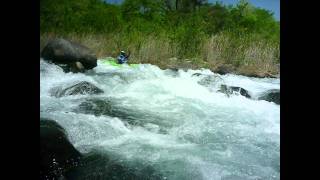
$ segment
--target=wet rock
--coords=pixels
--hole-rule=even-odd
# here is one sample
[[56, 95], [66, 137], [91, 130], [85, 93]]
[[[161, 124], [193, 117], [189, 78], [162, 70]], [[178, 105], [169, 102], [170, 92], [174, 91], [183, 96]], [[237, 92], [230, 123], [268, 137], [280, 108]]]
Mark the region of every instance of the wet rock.
[[199, 73], [195, 73], [191, 75], [194, 76], [200, 76], [204, 74]]
[[280, 90], [278, 89], [271, 89], [273, 90], [269, 90], [263, 93], [262, 94], [258, 99], [261, 100], [265, 100], [271, 102], [273, 102], [277, 104], [280, 104]]
[[59, 124], [52, 120], [45, 119], [41, 119], [40, 122], [40, 179], [64, 179], [64, 175], [69, 169], [78, 165], [82, 156], [73, 146], [68, 139], [65, 131]]
[[174, 67], [168, 69], [175, 72], [177, 72], [180, 70], [178, 68]]
[[218, 75], [208, 75], [206, 76], [199, 81], [198, 80], [198, 84], [202, 85], [206, 87], [210, 87], [209, 88], [222, 81], [222, 78]]
[[76, 111], [86, 114], [93, 114], [97, 116], [105, 115], [109, 115], [112, 116], [113, 112], [112, 102], [107, 100], [93, 99], [89, 99], [84, 102], [83, 102], [79, 105], [79, 109]]
[[140, 121], [137, 121], [138, 118], [139, 120], [144, 117], [140, 114], [139, 115], [138, 111], [135, 111], [121, 107], [118, 107], [116, 103], [110, 100], [100, 99], [89, 99], [80, 104], [79, 107], [74, 110], [75, 112], [80, 113], [88, 114], [92, 114], [96, 116], [106, 115], [112, 117], [117, 117], [128, 122], [130, 124], [135, 125], [139, 125]]
[[40, 122], [40, 180], [51, 179], [57, 180], [72, 179], [82, 180], [87, 179], [109, 179], [114, 180], [135, 179], [139, 180], [162, 179], [162, 176], [153, 168], [149, 165], [137, 162], [129, 162], [125, 163], [117, 157], [113, 156], [111, 158], [105, 153], [94, 150], [86, 154], [82, 154], [75, 149], [68, 139], [65, 130], [55, 121], [47, 119], [41, 119]]
[[243, 88], [239, 87], [230, 86], [230, 88], [231, 88], [233, 92], [236, 92], [241, 93], [239, 94], [248, 98], [252, 98], [251, 97], [248, 92], [248, 91]]
[[172, 124], [166, 124], [166, 119], [156, 114], [150, 113], [143, 110], [132, 108], [123, 107], [123, 105], [117, 103], [117, 100], [113, 99], [107, 99], [94, 98], [90, 99], [87, 99], [74, 109], [73, 110], [74, 112], [79, 113], [88, 114], [92, 114], [96, 116], [103, 116], [101, 115], [120, 118], [122, 120], [128, 124], [126, 125], [143, 126], [144, 126], [149, 123], [152, 123], [162, 128], [159, 129], [159, 133], [164, 134], [167, 132], [163, 129], [169, 128]]
[[163, 72], [167, 75], [173, 77], [178, 77], [179, 75], [179, 69], [171, 68], [167, 69]]
[[80, 44], [63, 39], [60, 38], [49, 41], [48, 43], [43, 49], [41, 53], [41, 56], [46, 60], [54, 63], [58, 65], [63, 65], [67, 66], [63, 69], [67, 71], [72, 70], [74, 70], [74, 67], [72, 68], [70, 67], [75, 66], [78, 67], [77, 62], [80, 62], [85, 70], [91, 69], [97, 66], [97, 58], [95, 54], [88, 48]]
[[146, 165], [142, 163], [136, 162], [134, 163], [126, 162], [117, 157], [111, 156], [105, 153], [95, 150], [85, 155], [82, 161], [83, 166], [79, 166], [73, 169], [66, 174], [66, 179], [71, 179], [84, 180], [93, 179], [124, 180], [128, 180], [126, 179], [133, 180], [158, 180], [163, 179], [162, 175], [149, 165]]
[[69, 96], [69, 95], [88, 94], [92, 95], [93, 94], [100, 94], [104, 92], [104, 91], [92, 84], [88, 82], [84, 81], [81, 82], [71, 86], [64, 89], [61, 89], [61, 87], [55, 88], [51, 90], [51, 95], [52, 95], [56, 97]]
[[219, 92], [221, 92], [229, 96], [229, 95], [234, 94], [239, 94], [248, 98], [252, 98], [251, 97], [248, 91], [243, 88], [234, 86], [221, 85], [220, 88]]

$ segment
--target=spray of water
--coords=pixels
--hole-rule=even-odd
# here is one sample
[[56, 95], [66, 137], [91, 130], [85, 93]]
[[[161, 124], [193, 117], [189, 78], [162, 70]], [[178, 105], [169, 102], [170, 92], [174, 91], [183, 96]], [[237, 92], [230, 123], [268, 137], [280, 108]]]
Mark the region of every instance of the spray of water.
[[[234, 75], [218, 75], [206, 69], [198, 70], [178, 71], [162, 70], [153, 65], [143, 64], [136, 67], [115, 67], [98, 62], [98, 66], [84, 74], [64, 73], [60, 67], [40, 60], [40, 83], [41, 87], [40, 102], [41, 117], [49, 118], [55, 120], [65, 128], [71, 141], [77, 149], [84, 153], [96, 149], [103, 151], [110, 156], [118, 157], [126, 163], [141, 162], [146, 165], [151, 166], [168, 179], [279, 179], [280, 160], [280, 106], [273, 103], [256, 99], [263, 92], [270, 89], [280, 89], [280, 79], [260, 79]], [[50, 90], [57, 87], [64, 88], [82, 81], [86, 81], [91, 83], [104, 91], [104, 94], [92, 95], [76, 95], [57, 98], [50, 94]], [[218, 91], [221, 84], [241, 87], [247, 89], [253, 98], [249, 99], [243, 96], [237, 95], [228, 96]], [[207, 87], [199, 83], [205, 76], [217, 77]], [[93, 112], [82, 108], [85, 103], [91, 104], [97, 111]], [[195, 73], [201, 73], [201, 76], [194, 76]]]

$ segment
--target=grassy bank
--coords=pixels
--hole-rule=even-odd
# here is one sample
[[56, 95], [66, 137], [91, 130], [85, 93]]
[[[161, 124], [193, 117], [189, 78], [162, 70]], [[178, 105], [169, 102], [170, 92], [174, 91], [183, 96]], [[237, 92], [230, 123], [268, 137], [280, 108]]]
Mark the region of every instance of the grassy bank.
[[44, 33], [40, 35], [40, 51], [50, 39], [58, 38], [65, 38], [85, 45], [94, 51], [99, 59], [108, 56], [116, 57], [123, 48], [126, 50], [131, 52], [130, 63], [148, 63], [156, 65], [163, 69], [172, 68], [194, 68], [192, 69], [207, 68], [215, 71], [222, 66], [227, 66], [235, 73], [250, 76], [264, 77], [279, 74], [277, 65], [279, 62], [279, 46], [277, 45], [262, 41], [256, 41], [243, 38], [235, 39], [223, 33], [209, 37], [201, 42], [201, 45], [198, 53], [190, 57], [181, 57], [179, 53], [179, 44], [170, 43], [170, 39], [165, 37], [143, 36], [134, 40], [130, 40], [118, 34], [107, 35], [103, 34], [69, 34], [59, 35], [52, 33]]
[[235, 6], [226, 6], [220, 3], [211, 4], [204, 0], [126, 0], [120, 5], [107, 4], [99, 0], [40, 0], [40, 43], [41, 49], [48, 40], [58, 37], [65, 38], [85, 45], [94, 50], [98, 58], [109, 56], [116, 57], [121, 49], [131, 52], [130, 62], [135, 63], [148, 63], [156, 65], [162, 68], [191, 68], [195, 69], [208, 68], [214, 71], [224, 66], [235, 73], [250, 76], [258, 76], [262, 77], [279, 74], [276, 64], [280, 63], [280, 28], [279, 23], [273, 17], [272, 13], [266, 10], [252, 6], [248, 1], [242, 0]]

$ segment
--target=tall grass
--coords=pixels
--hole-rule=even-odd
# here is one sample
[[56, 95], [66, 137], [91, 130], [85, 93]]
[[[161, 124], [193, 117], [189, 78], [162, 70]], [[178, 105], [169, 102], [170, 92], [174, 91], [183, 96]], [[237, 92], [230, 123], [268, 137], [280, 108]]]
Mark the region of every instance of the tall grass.
[[223, 64], [227, 64], [231, 65], [235, 67], [239, 73], [248, 75], [259, 74], [259, 75], [266, 74], [274, 74], [278, 73], [277, 71], [276, 64], [279, 63], [279, 44], [252, 37], [235, 37], [226, 33], [220, 33], [205, 40], [202, 49], [202, 58], [207, 61], [211, 68], [214, 69]]
[[208, 68], [214, 70], [218, 67], [225, 64], [233, 66], [236, 70], [236, 73], [252, 76], [252, 75], [263, 76], [270, 74], [277, 74], [276, 64], [279, 63], [279, 45], [250, 37], [240, 37], [236, 38], [226, 33], [220, 33], [202, 40], [199, 46], [199, 52], [194, 54], [192, 58], [181, 56], [179, 48], [181, 48], [181, 44], [173, 41], [164, 35], [150, 35], [146, 36], [139, 33], [125, 34], [121, 33], [103, 34], [95, 34], [91, 33], [85, 34], [71, 33], [62, 35], [58, 35], [51, 33], [44, 33], [40, 35], [40, 51], [50, 39], [57, 38], [63, 38], [80, 43], [88, 47], [94, 51], [99, 59], [108, 56], [116, 57], [122, 49], [131, 53], [130, 60], [131, 63], [147, 63], [157, 65], [162, 68]]

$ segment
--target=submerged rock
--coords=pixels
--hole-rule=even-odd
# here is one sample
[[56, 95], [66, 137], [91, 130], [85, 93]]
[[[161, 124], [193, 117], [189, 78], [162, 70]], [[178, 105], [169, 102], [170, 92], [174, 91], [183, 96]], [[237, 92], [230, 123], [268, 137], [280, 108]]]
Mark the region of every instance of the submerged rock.
[[147, 127], [146, 126], [151, 123], [152, 123], [160, 127], [159, 132], [159, 133], [163, 134], [167, 133], [165, 129], [170, 127], [167, 126], [171, 124], [165, 124], [165, 119], [159, 115], [150, 113], [146, 111], [124, 107], [120, 104], [117, 104], [117, 100], [111, 99], [105, 99], [91, 98], [93, 99], [88, 99], [80, 104], [80, 105], [73, 110], [74, 112], [79, 113], [88, 114], [92, 114], [96, 116], [106, 116], [115, 117], [119, 118], [125, 122], [130, 125]]
[[[223, 80], [219, 75], [208, 75], [206, 76], [199, 81], [198, 80], [198, 84], [202, 85], [206, 87], [211, 87], [220, 82]], [[201, 74], [198, 75], [197, 73], [196, 75], [200, 76]]]
[[170, 68], [165, 70], [164, 69], [164, 73], [169, 76], [174, 77], [178, 77], [179, 75], [179, 69]]
[[96, 116], [106, 115], [112, 117], [117, 117], [128, 122], [128, 123], [133, 125], [137, 125], [142, 122], [136, 120], [142, 118], [143, 115], [138, 113], [138, 111], [135, 111], [121, 107], [118, 107], [115, 103], [110, 100], [96, 99], [89, 99], [80, 104], [79, 107], [74, 110], [75, 112], [80, 113], [88, 114], [92, 114]]
[[204, 74], [199, 73], [195, 73], [191, 75], [194, 76], [200, 76]]
[[263, 93], [258, 99], [261, 100], [265, 100], [271, 102], [273, 102], [277, 104], [280, 104], [280, 90], [278, 89], [271, 89], [273, 90], [269, 90]]
[[80, 160], [82, 156], [73, 146], [68, 139], [65, 130], [56, 122], [52, 120], [45, 119], [41, 119], [40, 122], [40, 179], [63, 179], [65, 174], [69, 169], [78, 165]]
[[80, 104], [78, 110], [77, 108], [77, 112], [79, 112], [87, 114], [93, 114], [97, 116], [106, 115], [111, 115], [112, 117], [113, 111], [112, 102], [106, 100], [94, 99], [89, 99]]
[[[41, 53], [41, 55], [45, 60], [50, 61], [56, 64], [61, 66], [65, 65], [63, 69], [66, 71], [70, 71], [71, 70], [75, 72], [79, 71], [91, 69], [97, 66], [97, 58], [95, 54], [88, 48], [80, 44], [63, 39], [59, 38], [60, 39], [55, 39], [48, 42], [48, 43], [44, 48]], [[78, 64], [80, 63], [81, 65]]]
[[219, 92], [221, 92], [229, 96], [229, 95], [234, 94], [239, 94], [248, 98], [252, 98], [251, 97], [249, 93], [246, 89], [239, 87], [233, 86], [221, 85], [220, 88]]
[[59, 87], [51, 90], [51, 95], [56, 96], [54, 97], [70, 96], [68, 95], [88, 94], [92, 95], [93, 94], [100, 94], [104, 92], [104, 91], [92, 84], [88, 82], [84, 81], [81, 82], [71, 86], [64, 89], [62, 89]]

